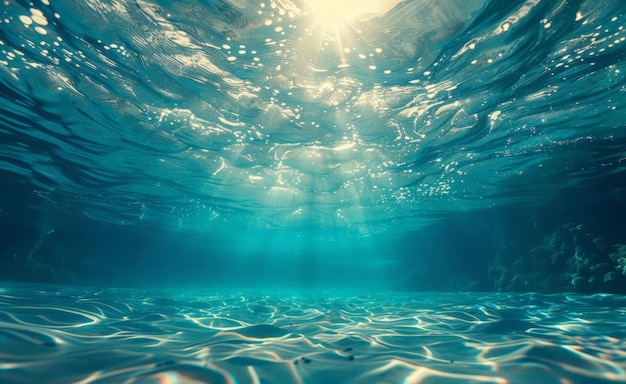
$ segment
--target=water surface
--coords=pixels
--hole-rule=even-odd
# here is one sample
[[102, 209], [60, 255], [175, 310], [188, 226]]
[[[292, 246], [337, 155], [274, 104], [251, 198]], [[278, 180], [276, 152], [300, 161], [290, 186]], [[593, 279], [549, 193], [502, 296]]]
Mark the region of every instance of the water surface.
[[622, 173], [625, 143], [625, 4], [620, 1], [467, 1], [457, 4], [436, 0], [399, 2], [382, 0], [380, 9], [336, 8], [333, 13], [320, 6], [325, 1], [198, 1], [118, 0], [113, 2], [45, 0], [31, 3], [5, 0], [0, 15], [0, 136], [3, 146], [0, 169], [17, 184], [24, 184], [34, 199], [26, 204], [54, 216], [69, 214], [121, 225], [152, 225], [168, 230], [230, 232], [235, 228], [290, 230], [320, 228], [360, 235], [392, 230], [404, 232], [455, 212], [479, 210], [500, 206], [546, 204], [564, 199], [572, 189], [590, 186]]

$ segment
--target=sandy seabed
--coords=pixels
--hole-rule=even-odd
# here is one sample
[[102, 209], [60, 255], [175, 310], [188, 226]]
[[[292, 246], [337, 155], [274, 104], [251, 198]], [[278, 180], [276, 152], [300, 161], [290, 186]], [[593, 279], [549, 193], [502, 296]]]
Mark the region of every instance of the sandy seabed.
[[330, 292], [303, 293], [248, 291], [156, 291], [93, 288], [11, 283], [1, 283], [0, 288], [0, 383], [377, 383], [601, 383], [626, 382], [626, 297], [613, 295], [466, 293], [422, 293], [388, 292], [355, 295]]

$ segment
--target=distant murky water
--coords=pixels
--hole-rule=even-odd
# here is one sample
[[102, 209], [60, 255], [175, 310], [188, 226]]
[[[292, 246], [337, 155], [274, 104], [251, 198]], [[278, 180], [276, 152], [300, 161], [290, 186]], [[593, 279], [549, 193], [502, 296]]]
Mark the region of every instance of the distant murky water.
[[448, 1], [440, 0], [359, 2], [351, 8], [326, 1], [283, 0], [279, 1], [226, 0], [173, 2], [161, 0], [72, 1], [50, 0], [30, 2], [4, 0], [0, 9], [0, 169], [25, 184], [35, 198], [29, 209], [73, 215], [123, 225], [151, 225], [177, 231], [229, 231], [233, 228], [333, 228], [361, 235], [393, 227], [404, 231], [450, 213], [505, 205], [545, 203], [567, 194], [572, 188], [591, 185], [623, 169], [625, 153], [626, 2], [616, 0]]
[[360, 383], [614, 383], [626, 381], [626, 297], [610, 295], [569, 295], [450, 293], [389, 293], [373, 295], [348, 295], [329, 292], [303, 295], [280, 292], [158, 292], [4, 283], [0, 292], [0, 382], [10, 383]]

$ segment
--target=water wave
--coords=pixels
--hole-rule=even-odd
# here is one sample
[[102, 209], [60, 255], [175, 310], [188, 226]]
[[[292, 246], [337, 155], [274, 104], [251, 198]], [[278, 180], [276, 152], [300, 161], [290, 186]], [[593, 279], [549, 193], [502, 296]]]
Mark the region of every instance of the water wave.
[[121, 224], [151, 223], [184, 231], [233, 224], [282, 227], [318, 226], [359, 229], [429, 219], [453, 210], [470, 210], [509, 204], [532, 204], [561, 196], [572, 187], [592, 184], [623, 169], [625, 138], [624, 60], [626, 53], [624, 22], [625, 5], [619, 1], [469, 1], [455, 5], [439, 0], [400, 2], [379, 15], [346, 19], [333, 29], [324, 27], [309, 3], [300, 0], [275, 2], [218, 1], [177, 3], [154, 1], [44, 1], [31, 4], [7, 1], [0, 22], [0, 136], [4, 146], [0, 159], [1, 170], [22, 178], [44, 201], [64, 211]]

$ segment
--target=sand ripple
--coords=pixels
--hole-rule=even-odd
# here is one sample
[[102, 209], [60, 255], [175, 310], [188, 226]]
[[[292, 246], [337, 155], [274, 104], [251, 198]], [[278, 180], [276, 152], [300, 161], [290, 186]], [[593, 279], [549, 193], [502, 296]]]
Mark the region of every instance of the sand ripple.
[[580, 295], [407, 293], [390, 293], [365, 296], [342, 296], [326, 293], [304, 295], [281, 292], [155, 292], [16, 284], [4, 284], [0, 291], [0, 378], [3, 383], [340, 383], [518, 383], [535, 382], [605, 383], [626, 381], [626, 297], [606, 295], [584, 296]]

